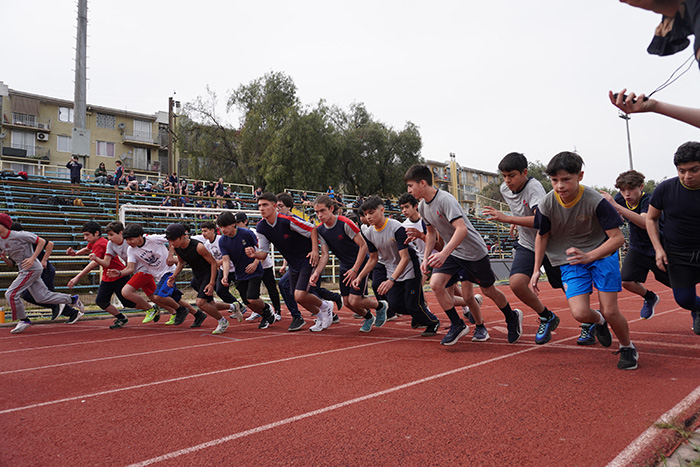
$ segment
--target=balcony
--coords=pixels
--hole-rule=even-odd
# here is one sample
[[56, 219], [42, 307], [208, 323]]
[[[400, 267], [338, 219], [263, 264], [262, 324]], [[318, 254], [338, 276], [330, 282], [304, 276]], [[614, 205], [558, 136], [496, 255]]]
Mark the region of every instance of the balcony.
[[139, 146], [145, 146], [157, 148], [160, 147], [159, 142], [154, 140], [153, 135], [149, 132], [142, 132], [134, 131], [132, 132], [124, 132], [122, 136], [123, 136], [122, 144], [127, 144]]
[[15, 144], [8, 146], [3, 146], [1, 154], [4, 157], [19, 159], [27, 159], [37, 161], [44, 161], [48, 162], [50, 159], [50, 149], [34, 146]]
[[18, 113], [12, 112], [12, 121], [8, 121], [6, 115], [3, 116], [3, 126], [20, 129], [31, 129], [40, 130], [43, 132], [50, 132], [51, 126], [51, 119], [46, 117], [40, 117], [32, 115]]

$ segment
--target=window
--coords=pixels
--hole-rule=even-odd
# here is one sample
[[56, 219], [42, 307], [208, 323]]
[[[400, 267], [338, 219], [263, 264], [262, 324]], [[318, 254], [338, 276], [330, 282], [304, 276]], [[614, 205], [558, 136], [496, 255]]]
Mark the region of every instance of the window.
[[11, 136], [11, 147], [17, 149], [22, 149], [26, 150], [26, 156], [35, 156], [35, 149], [36, 133], [32, 132], [21, 131], [13, 130]]
[[111, 129], [116, 129], [116, 117], [113, 115], [97, 113], [96, 126], [100, 128]]
[[13, 112], [13, 124], [32, 127], [36, 127], [37, 117], [34, 115], [25, 114], [21, 113]]
[[58, 120], [61, 122], [66, 122], [73, 123], [74, 119], [74, 109], [69, 107], [59, 107], [58, 114]]
[[152, 125], [149, 121], [134, 120], [133, 124], [134, 126], [134, 135], [137, 136], [151, 138], [151, 129]]
[[97, 156], [114, 157], [115, 153], [115, 143], [100, 141], [96, 141], [97, 149]]
[[482, 180], [484, 184], [488, 184], [489, 183], [489, 179], [488, 175], [482, 175]]
[[71, 138], [70, 136], [57, 135], [57, 150], [61, 152], [72, 152]]
[[139, 147], [135, 147], [133, 153], [133, 162], [132, 164], [133, 168], [141, 170], [150, 170], [149, 163], [149, 151], [145, 148]]

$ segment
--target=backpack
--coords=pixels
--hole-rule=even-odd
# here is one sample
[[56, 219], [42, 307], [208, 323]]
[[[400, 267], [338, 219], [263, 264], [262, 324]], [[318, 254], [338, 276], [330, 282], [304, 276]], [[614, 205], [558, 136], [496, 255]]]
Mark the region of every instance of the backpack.
[[36, 195], [32, 195], [29, 199], [28, 202], [31, 204], [40, 204], [41, 202], [40, 198]]
[[76, 197], [73, 201], [73, 206], [85, 207], [83, 206], [85, 206], [82, 200], [83, 199], [77, 198]]
[[55, 196], [51, 196], [47, 198], [46, 204], [54, 206], [60, 205], [59, 198]]

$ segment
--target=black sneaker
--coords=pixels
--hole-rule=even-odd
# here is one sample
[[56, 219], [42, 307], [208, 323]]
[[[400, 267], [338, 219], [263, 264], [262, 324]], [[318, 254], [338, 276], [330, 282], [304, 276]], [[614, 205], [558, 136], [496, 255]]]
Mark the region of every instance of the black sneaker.
[[301, 330], [304, 326], [305, 324], [305, 320], [301, 317], [293, 317], [292, 321], [290, 324], [288, 328], [288, 332], [293, 332]]
[[258, 326], [259, 329], [265, 329], [275, 322], [275, 318], [274, 314], [271, 310], [270, 306], [266, 304], [264, 309], [263, 309], [261, 321]]
[[332, 322], [334, 324], [340, 323], [340, 319], [338, 315], [335, 313], [333, 313], [333, 317]]
[[[337, 310], [339, 311], [343, 308], [344, 304], [344, 302], [341, 295], [339, 294], [335, 294], [333, 301], [336, 305], [337, 306]], [[332, 322], [336, 323], [335, 318], [337, 315], [336, 316], [334, 312], [334, 321]]]
[[545, 344], [551, 340], [551, 332], [557, 328], [560, 322], [560, 318], [552, 312], [552, 316], [548, 319], [543, 318], [541, 317], [539, 318], [540, 322], [535, 338], [536, 344], [540, 345]]
[[155, 315], [153, 319], [153, 322], [158, 322], [160, 319], [161, 311], [160, 307], [156, 304], [154, 302], [153, 307], [155, 311]]
[[117, 329], [121, 328], [128, 323], [128, 319], [126, 317], [124, 318], [117, 318], [115, 319], [113, 324], [108, 328], [112, 329]]
[[694, 311], [690, 313], [693, 318], [693, 326], [692, 328], [695, 334], [700, 335], [700, 312]]
[[632, 347], [630, 348], [621, 348], [617, 351], [612, 353], [615, 355], [619, 354], [620, 358], [618, 364], [618, 369], [625, 370], [632, 370], [637, 369], [638, 365], [638, 354], [636, 348]]
[[207, 316], [205, 313], [200, 310], [198, 310], [196, 314], [194, 316], [194, 321], [191, 325], [190, 327], [192, 328], [196, 328], [200, 327]]
[[185, 320], [188, 314], [189, 313], [187, 308], [183, 306], [181, 306], [176, 309], [176, 315], [175, 319], [173, 323], [175, 325], [181, 325]]
[[595, 324], [595, 334], [600, 344], [605, 347], [610, 347], [612, 343], [612, 337], [610, 331], [608, 327], [607, 322], [605, 322], [601, 325], [599, 324]]
[[462, 320], [456, 325], [453, 323], [450, 327], [447, 333], [441, 341], [441, 345], [452, 345], [456, 344], [459, 339], [465, 335], [469, 333], [469, 328]]
[[507, 321], [508, 339], [508, 343], [516, 343], [522, 335], [522, 330], [523, 312], [518, 309], [513, 309], [514, 315], [515, 313], [515, 318], [510, 321]]
[[437, 320], [433, 323], [429, 324], [426, 328], [421, 334], [421, 336], [426, 337], [435, 336], [440, 327], [440, 322], [441, 321]]

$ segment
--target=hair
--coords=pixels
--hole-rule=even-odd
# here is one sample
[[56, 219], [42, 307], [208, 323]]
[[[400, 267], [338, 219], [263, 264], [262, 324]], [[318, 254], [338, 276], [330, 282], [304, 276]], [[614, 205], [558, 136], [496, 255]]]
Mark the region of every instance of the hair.
[[314, 204], [315, 205], [323, 205], [330, 209], [330, 210], [334, 212], [336, 204], [335, 201], [326, 194], [321, 194], [315, 199]]
[[124, 239], [139, 237], [144, 235], [144, 231], [143, 227], [139, 224], [128, 224], [124, 229], [122, 235]]
[[88, 233], [95, 235], [93, 234], [101, 233], [101, 227], [98, 222], [93, 221], [89, 221], [84, 224], [82, 228], [82, 232], [90, 232]]
[[700, 142], [686, 142], [681, 145], [677, 150], [674, 156], [674, 165], [677, 166], [680, 164], [691, 162], [700, 162]]
[[281, 202], [288, 208], [293, 208], [294, 204], [293, 199], [291, 195], [285, 192], [276, 195], [277, 201], [275, 202]]
[[276, 196], [272, 193], [269, 192], [265, 192], [258, 197], [258, 200], [265, 200], [271, 202], [271, 203], [276, 204], [278, 200]]
[[581, 172], [583, 165], [583, 159], [577, 154], [569, 151], [565, 151], [557, 154], [550, 160], [546, 168], [545, 173], [549, 176], [554, 176], [561, 171], [563, 171], [572, 174], [577, 174]]
[[117, 160], [115, 162], [116, 165], [122, 165], [121, 161]]
[[509, 172], [514, 171], [522, 172], [528, 168], [528, 162], [526, 158], [523, 154], [515, 152], [511, 152], [504, 157], [500, 162], [498, 166], [499, 171], [505, 173]]
[[184, 227], [186, 232], [188, 235], [191, 234], [192, 230], [192, 225], [184, 221], [179, 223]]
[[201, 229], [206, 228], [211, 230], [215, 230], [216, 229], [216, 225], [214, 222], [210, 221], [205, 221], [201, 223], [200, 226]]
[[114, 221], [107, 224], [104, 231], [107, 233], [112, 232], [116, 234], [122, 233], [124, 229], [124, 225], [119, 221]]
[[371, 196], [362, 204], [362, 211], [365, 212], [377, 209], [384, 206], [384, 202], [380, 197], [376, 196]]
[[218, 216], [217, 220], [217, 224], [222, 227], [231, 226], [229, 225], [234, 225], [237, 223], [234, 215], [230, 212], [226, 211], [227, 212], [223, 212]]
[[408, 193], [403, 193], [398, 200], [399, 207], [400, 206], [405, 204], [409, 204], [414, 207], [418, 205], [418, 201], [412, 194]]
[[359, 226], [360, 222], [359, 217], [358, 215], [352, 212], [350, 212], [346, 214], [346, 217], [354, 223]]
[[23, 231], [23, 228], [22, 224], [18, 221], [13, 221], [9, 230], [14, 231]]
[[426, 164], [415, 164], [410, 167], [404, 176], [404, 181], [409, 182], [407, 181], [420, 182], [421, 180], [425, 180], [427, 184], [432, 185], [433, 181], [433, 176], [431, 171]]
[[620, 174], [616, 180], [615, 187], [619, 189], [626, 188], [634, 188], [639, 187], [644, 185], [645, 179], [645, 175], [635, 170], [630, 170]]
[[362, 205], [357, 208], [357, 213], [358, 217], [365, 217], [365, 213]]

